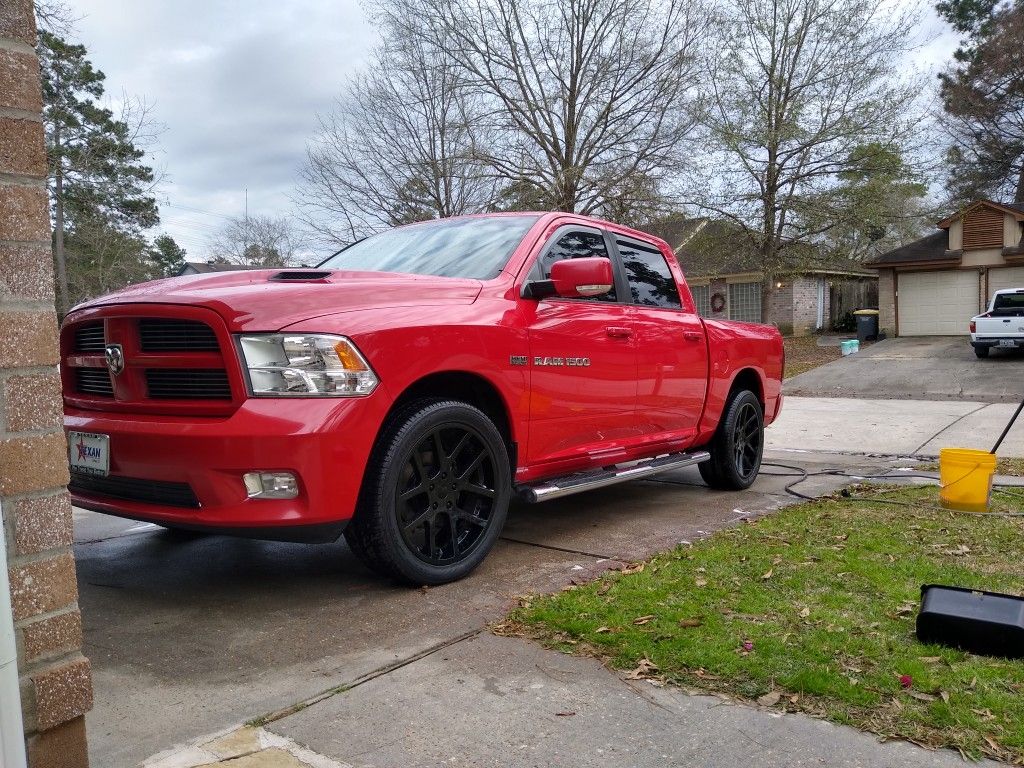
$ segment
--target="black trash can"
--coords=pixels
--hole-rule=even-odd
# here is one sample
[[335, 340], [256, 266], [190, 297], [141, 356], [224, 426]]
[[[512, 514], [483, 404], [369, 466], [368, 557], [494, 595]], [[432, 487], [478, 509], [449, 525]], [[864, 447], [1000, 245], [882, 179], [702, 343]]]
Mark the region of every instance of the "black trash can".
[[871, 340], [877, 340], [879, 331], [879, 311], [875, 309], [864, 309], [853, 312], [856, 318], [857, 328], [857, 337], [860, 342]]

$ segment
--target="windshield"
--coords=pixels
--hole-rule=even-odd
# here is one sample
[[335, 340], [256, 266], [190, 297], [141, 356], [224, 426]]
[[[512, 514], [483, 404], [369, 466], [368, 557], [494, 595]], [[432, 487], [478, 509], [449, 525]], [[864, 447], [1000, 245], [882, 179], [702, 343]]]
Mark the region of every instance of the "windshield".
[[389, 230], [355, 243], [321, 264], [325, 268], [343, 270], [393, 272], [463, 278], [490, 279], [497, 276], [514, 250], [539, 217], [518, 215], [436, 220]]

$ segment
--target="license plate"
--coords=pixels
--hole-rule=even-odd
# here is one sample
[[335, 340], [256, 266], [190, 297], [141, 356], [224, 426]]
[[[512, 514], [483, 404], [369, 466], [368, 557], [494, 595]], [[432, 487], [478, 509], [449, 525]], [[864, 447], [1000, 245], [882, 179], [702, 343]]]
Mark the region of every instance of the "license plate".
[[999, 347], [1008, 347], [1015, 348], [1017, 345], [1016, 341], [1012, 339], [999, 339]]
[[70, 431], [68, 435], [69, 449], [69, 462], [72, 470], [92, 475], [107, 476], [109, 472], [110, 455], [108, 435]]

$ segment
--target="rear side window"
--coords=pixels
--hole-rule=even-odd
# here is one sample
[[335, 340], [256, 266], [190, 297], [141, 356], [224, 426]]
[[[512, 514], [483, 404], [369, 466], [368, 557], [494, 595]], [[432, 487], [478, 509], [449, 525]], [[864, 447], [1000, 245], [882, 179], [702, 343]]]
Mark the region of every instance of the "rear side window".
[[676, 309], [682, 308], [677, 286], [663, 254], [658, 249], [630, 241], [618, 240], [617, 245], [623, 261], [630, 290], [635, 303], [646, 306]]
[[[550, 280], [551, 267], [555, 262], [565, 259], [596, 257], [608, 258], [608, 253], [604, 238], [600, 233], [583, 230], [572, 230], [562, 234], [541, 256], [530, 272], [529, 280]], [[592, 300], [613, 302], [617, 300], [614, 285], [612, 290], [605, 294], [588, 298]]]

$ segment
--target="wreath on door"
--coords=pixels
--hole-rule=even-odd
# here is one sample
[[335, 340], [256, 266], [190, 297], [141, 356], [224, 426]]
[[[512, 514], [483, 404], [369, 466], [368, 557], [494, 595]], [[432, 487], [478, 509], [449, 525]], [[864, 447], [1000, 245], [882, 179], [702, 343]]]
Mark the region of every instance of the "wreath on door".
[[713, 313], [719, 313], [724, 310], [726, 303], [725, 295], [721, 292], [715, 292], [710, 299], [710, 307]]

